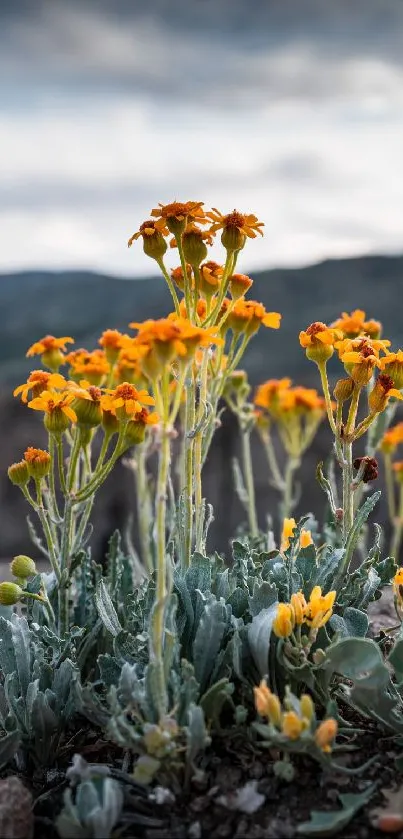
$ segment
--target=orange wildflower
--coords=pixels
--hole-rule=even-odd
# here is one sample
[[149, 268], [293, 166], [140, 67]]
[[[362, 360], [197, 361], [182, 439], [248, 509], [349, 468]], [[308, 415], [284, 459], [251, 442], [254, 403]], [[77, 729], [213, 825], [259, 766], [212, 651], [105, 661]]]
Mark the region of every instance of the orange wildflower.
[[381, 367], [381, 363], [379, 357], [381, 351], [388, 353], [387, 347], [390, 345], [390, 341], [385, 341], [369, 339], [365, 338], [345, 339], [335, 344], [338, 351], [340, 359], [344, 364], [346, 371], [356, 384], [362, 387], [370, 381], [375, 366]]
[[119, 419], [131, 417], [134, 414], [141, 412], [143, 405], [154, 405], [155, 400], [149, 394], [146, 390], [137, 390], [131, 383], [125, 382], [112, 389], [107, 389], [105, 393], [101, 398], [101, 406], [103, 410], [111, 413]]
[[[181, 291], [184, 291], [185, 285], [184, 275], [182, 267], [179, 266], [171, 270], [171, 277], [174, 282]], [[187, 282], [190, 288], [194, 288], [194, 283], [192, 271], [192, 266], [187, 263], [186, 266], [186, 274]]]
[[390, 428], [386, 431], [382, 439], [380, 447], [383, 452], [388, 453], [392, 453], [396, 449], [399, 444], [403, 443], [403, 421]]
[[36, 355], [40, 355], [56, 349], [59, 350], [65, 351], [67, 343], [74, 343], [74, 339], [70, 337], [55, 338], [53, 335], [48, 335], [33, 344], [27, 351], [26, 356], [29, 357]]
[[162, 258], [167, 250], [167, 245], [163, 235], [168, 235], [168, 228], [164, 225], [158, 223], [151, 219], [142, 223], [138, 231], [132, 235], [128, 241], [128, 247], [132, 246], [133, 242], [142, 236], [143, 240], [143, 249], [146, 254], [152, 258], [158, 260]]
[[228, 318], [228, 326], [235, 332], [243, 332], [247, 335], [252, 335], [258, 330], [261, 325], [271, 328], [277, 329], [280, 327], [281, 315], [275, 312], [267, 312], [262, 304], [256, 301], [239, 299], [235, 304]]
[[229, 291], [233, 299], [236, 300], [243, 297], [252, 285], [253, 281], [250, 277], [244, 274], [234, 274], [229, 277]]
[[325, 753], [330, 753], [332, 748], [332, 744], [337, 734], [338, 728], [338, 724], [336, 720], [332, 718], [328, 718], [320, 723], [315, 732], [315, 741], [317, 746]]
[[399, 483], [403, 483], [403, 461], [397, 461], [392, 465], [393, 471], [394, 469], [396, 479]]
[[254, 400], [256, 406], [264, 408], [270, 412], [277, 404], [280, 393], [290, 387], [292, 380], [288, 378], [284, 378], [280, 379], [270, 379], [258, 386]]
[[394, 387], [393, 379], [388, 374], [380, 373], [368, 397], [370, 412], [374, 414], [382, 412], [387, 406], [389, 398], [393, 397], [399, 400], [403, 400], [401, 392]]
[[49, 473], [51, 462], [51, 455], [46, 451], [32, 447], [28, 447], [24, 454], [24, 459], [27, 464], [30, 477], [41, 479]]
[[201, 279], [200, 290], [206, 297], [210, 297], [219, 288], [222, 276], [223, 276], [223, 267], [214, 261], [210, 261], [203, 263], [200, 267], [200, 277]]
[[328, 327], [322, 322], [313, 322], [305, 331], [301, 331], [299, 335], [300, 344], [306, 351], [307, 358], [317, 363], [324, 363], [332, 356], [334, 349], [335, 342], [343, 337], [343, 333], [338, 330]]
[[155, 223], [155, 227], [163, 233], [166, 228], [175, 235], [181, 235], [188, 223], [192, 222], [205, 223], [205, 213], [203, 209], [203, 202], [197, 202], [189, 201], [184, 203], [176, 201], [166, 205], [159, 203], [159, 206], [151, 211], [151, 216], [158, 219]]
[[74, 399], [74, 394], [70, 391], [65, 391], [59, 392], [51, 390], [49, 391], [43, 391], [41, 395], [35, 398], [28, 403], [28, 407], [37, 410], [42, 410], [45, 414], [45, 425], [48, 430], [52, 432], [60, 432], [66, 430], [70, 422], [77, 422], [77, 417], [75, 412], [71, 407], [71, 403]]
[[30, 374], [25, 384], [20, 385], [12, 392], [15, 397], [21, 394], [21, 399], [23, 403], [27, 403], [29, 391], [31, 390], [33, 398], [40, 395], [44, 390], [58, 388], [66, 388], [66, 380], [60, 373], [51, 373], [41, 370], [33, 370]]
[[111, 364], [115, 363], [118, 357], [120, 350], [123, 346], [124, 340], [127, 336], [123, 335], [120, 331], [109, 329], [103, 332], [98, 342], [103, 349], [104, 349], [107, 361]]
[[84, 349], [80, 349], [69, 354], [66, 358], [66, 362], [70, 364], [70, 373], [71, 377], [77, 380], [84, 378], [94, 385], [99, 386], [108, 374], [110, 370], [110, 365], [106, 358], [105, 352], [101, 349], [90, 352]]
[[395, 387], [399, 389], [403, 388], [403, 351], [399, 349], [396, 353], [388, 352], [387, 355], [380, 359], [382, 371], [392, 378]]
[[366, 335], [375, 339], [379, 338], [382, 328], [381, 323], [375, 320], [365, 320], [366, 316], [365, 311], [357, 309], [349, 314], [343, 311], [341, 317], [331, 324], [332, 327], [342, 331], [346, 338], [353, 338], [362, 335]]
[[256, 238], [257, 233], [263, 236], [263, 231], [264, 223], [259, 221], [254, 214], [244, 214], [235, 210], [231, 213], [224, 215], [214, 207], [213, 210], [205, 215], [213, 222], [210, 228], [210, 232], [214, 233], [219, 230], [223, 230], [221, 238], [222, 243], [227, 250], [236, 252], [243, 247], [247, 238]]

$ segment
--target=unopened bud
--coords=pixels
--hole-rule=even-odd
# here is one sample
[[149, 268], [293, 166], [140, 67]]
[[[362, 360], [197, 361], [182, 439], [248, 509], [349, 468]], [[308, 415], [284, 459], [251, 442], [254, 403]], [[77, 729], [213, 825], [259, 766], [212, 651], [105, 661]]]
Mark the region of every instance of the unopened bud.
[[354, 383], [353, 378], [349, 377], [347, 378], [342, 378], [337, 381], [334, 389], [333, 394], [337, 402], [342, 403], [350, 399], [354, 390]]
[[14, 605], [18, 603], [23, 593], [23, 591], [21, 587], [15, 583], [11, 582], [0, 582], [0, 605], [7, 606]]
[[30, 476], [28, 470], [28, 466], [25, 460], [12, 464], [8, 469], [8, 476], [10, 480], [14, 485], [22, 487], [26, 485], [30, 479]]
[[13, 576], [17, 578], [21, 578], [23, 580], [35, 575], [37, 571], [35, 563], [33, 559], [25, 555], [17, 555], [12, 561], [10, 565], [10, 569]]

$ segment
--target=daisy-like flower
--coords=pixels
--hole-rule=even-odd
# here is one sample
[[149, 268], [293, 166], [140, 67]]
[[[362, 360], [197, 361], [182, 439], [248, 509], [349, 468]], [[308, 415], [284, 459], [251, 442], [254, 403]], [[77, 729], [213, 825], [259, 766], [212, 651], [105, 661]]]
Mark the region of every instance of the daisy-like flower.
[[71, 353], [66, 357], [66, 362], [70, 365], [69, 376], [76, 381], [83, 379], [88, 380], [92, 385], [99, 386], [103, 383], [110, 371], [110, 365], [106, 358], [105, 352], [101, 349], [90, 352], [84, 349], [80, 349]]
[[32, 391], [32, 399], [38, 396], [45, 390], [58, 388], [63, 390], [66, 386], [66, 380], [60, 373], [51, 373], [41, 370], [33, 370], [30, 374], [25, 384], [20, 385], [12, 392], [15, 397], [21, 395], [21, 401], [27, 404], [29, 391]]
[[109, 329], [103, 332], [98, 342], [103, 349], [107, 360], [112, 365], [115, 363], [119, 355], [120, 350], [124, 344], [125, 339], [130, 336], [123, 335], [120, 331]]
[[335, 344], [338, 351], [340, 359], [344, 364], [346, 371], [356, 384], [363, 388], [370, 380], [375, 367], [381, 367], [380, 352], [388, 353], [388, 347], [391, 341], [381, 340], [375, 340], [364, 338], [358, 338], [354, 339], [345, 339]]
[[78, 425], [89, 428], [93, 428], [101, 424], [102, 418], [102, 411], [101, 404], [102, 392], [100, 388], [91, 384], [89, 381], [83, 380], [78, 384], [71, 383], [69, 390], [74, 396], [74, 400], [72, 403], [72, 407], [77, 417], [77, 421]]
[[164, 255], [167, 249], [167, 244], [164, 238], [165, 235], [168, 235], [168, 228], [164, 225], [159, 224], [152, 219], [146, 221], [141, 224], [139, 230], [132, 235], [128, 241], [128, 247], [132, 246], [133, 242], [141, 236], [143, 239], [143, 249], [146, 255], [159, 261]]
[[77, 420], [76, 412], [71, 408], [71, 403], [74, 399], [74, 395], [70, 390], [59, 392], [52, 390], [43, 392], [28, 403], [28, 407], [36, 410], [43, 411], [45, 415], [44, 420], [45, 426], [49, 432], [59, 433], [65, 431], [69, 426], [71, 422], [75, 423]]
[[400, 422], [386, 431], [382, 439], [380, 446], [381, 450], [385, 453], [393, 453], [399, 444], [403, 443], [403, 422]]
[[283, 551], [288, 550], [290, 543], [290, 539], [293, 538], [295, 528], [297, 527], [296, 523], [295, 518], [284, 518], [283, 525], [281, 537], [281, 543], [280, 550]]
[[403, 400], [401, 392], [394, 387], [394, 383], [392, 378], [384, 373], [380, 373], [368, 397], [369, 408], [371, 413], [374, 414], [382, 412], [387, 406], [388, 402], [391, 397], [395, 398], [399, 400]]
[[264, 223], [259, 221], [257, 217], [253, 214], [245, 214], [241, 213], [236, 210], [228, 214], [224, 215], [214, 207], [211, 212], [205, 214], [212, 222], [210, 230], [213, 234], [222, 229], [221, 241], [226, 250], [232, 252], [236, 252], [243, 248], [247, 238], [256, 238], [257, 234], [263, 235], [263, 231]]
[[65, 337], [57, 338], [51, 335], [48, 335], [33, 344], [27, 351], [26, 356], [29, 357], [40, 354], [43, 365], [54, 372], [57, 372], [60, 366], [65, 363], [65, 357], [64, 353], [66, 349], [66, 344], [75, 342], [72, 337]]
[[326, 408], [324, 399], [318, 393], [315, 389], [306, 388], [302, 386], [297, 386], [280, 391], [278, 401], [278, 409], [280, 413], [284, 412], [289, 414], [291, 413], [296, 415], [325, 414]]
[[236, 333], [243, 333], [247, 336], [250, 336], [257, 332], [260, 326], [263, 325], [269, 328], [277, 329], [280, 327], [281, 315], [275, 312], [267, 312], [264, 306], [260, 302], [248, 300], [239, 299], [235, 304], [227, 320], [228, 326]]
[[[211, 245], [213, 240], [211, 233], [208, 231], [204, 231], [194, 223], [186, 226], [182, 236], [182, 243], [184, 258], [193, 268], [198, 268], [208, 254], [207, 245]], [[170, 243], [172, 247], [176, 247], [177, 243], [175, 237]]]
[[237, 300], [243, 297], [247, 292], [253, 284], [253, 280], [248, 276], [244, 274], [233, 274], [229, 277], [228, 286], [229, 292], [233, 300]]
[[224, 267], [213, 261], [209, 261], [200, 265], [200, 292], [209, 298], [217, 291], [220, 285], [223, 274]]
[[165, 205], [159, 203], [159, 206], [151, 211], [151, 216], [158, 219], [155, 223], [156, 228], [163, 232], [167, 228], [175, 236], [180, 236], [185, 229], [188, 223], [197, 222], [202, 224], [206, 222], [205, 213], [203, 209], [203, 202], [195, 202], [191, 201], [185, 202], [175, 202]]
[[293, 631], [295, 623], [295, 616], [293, 608], [290, 604], [283, 603], [279, 603], [275, 619], [274, 619], [272, 628], [274, 633], [277, 637], [284, 638], [289, 637]]
[[147, 347], [147, 352], [142, 359], [142, 368], [151, 379], [160, 375], [165, 366], [175, 360], [188, 362], [194, 355], [198, 347], [208, 346], [214, 343], [219, 345], [222, 340], [216, 334], [216, 329], [213, 327], [206, 329], [194, 326], [185, 318], [173, 315], [159, 320], [149, 320], [142, 323], [132, 323], [131, 327], [138, 329], [138, 334], [135, 340], [135, 345]]
[[254, 400], [256, 406], [264, 408], [270, 412], [275, 408], [278, 403], [280, 393], [286, 390], [291, 386], [292, 380], [286, 377], [281, 379], [270, 379], [258, 386]]
[[106, 389], [105, 394], [101, 398], [101, 406], [103, 410], [111, 413], [119, 419], [128, 419], [142, 411], [143, 405], [154, 405], [155, 401], [146, 390], [137, 390], [131, 383], [125, 382], [112, 389]]
[[331, 326], [341, 331], [346, 338], [353, 338], [362, 335], [366, 335], [372, 338], [376, 339], [380, 337], [382, 329], [381, 323], [375, 320], [366, 320], [366, 315], [365, 311], [357, 309], [350, 313], [342, 312], [341, 317], [332, 323]]
[[395, 387], [400, 390], [403, 386], [403, 352], [401, 349], [396, 352], [388, 352], [387, 355], [380, 359], [382, 372], [383, 372], [392, 378]]
[[305, 331], [301, 331], [299, 335], [300, 345], [305, 349], [307, 358], [319, 364], [324, 363], [333, 355], [335, 342], [343, 338], [343, 333], [333, 328], [327, 326], [322, 322], [313, 322]]
[[[184, 274], [181, 266], [171, 269], [171, 277], [174, 282], [179, 289], [184, 292], [185, 287], [185, 283]], [[186, 264], [186, 281], [191, 289], [194, 287], [194, 282], [192, 270], [192, 266], [190, 264]]]
[[141, 443], [144, 439], [147, 426], [153, 426], [159, 422], [159, 418], [158, 414], [154, 412], [152, 413], [145, 408], [143, 408], [134, 414], [128, 423], [125, 429], [125, 441], [128, 447]]

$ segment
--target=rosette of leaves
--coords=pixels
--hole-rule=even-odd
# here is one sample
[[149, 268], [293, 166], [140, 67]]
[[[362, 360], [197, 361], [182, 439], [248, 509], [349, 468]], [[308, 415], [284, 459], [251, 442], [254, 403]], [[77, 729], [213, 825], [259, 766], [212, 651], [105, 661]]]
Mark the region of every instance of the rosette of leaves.
[[13, 614], [8, 620], [0, 616], [0, 766], [14, 760], [18, 768], [26, 768], [31, 761], [36, 765], [51, 765], [56, 757], [59, 744], [68, 723], [75, 712], [75, 684], [79, 676], [78, 669], [69, 656], [73, 653], [74, 636], [65, 644], [46, 627], [29, 626], [26, 618]]

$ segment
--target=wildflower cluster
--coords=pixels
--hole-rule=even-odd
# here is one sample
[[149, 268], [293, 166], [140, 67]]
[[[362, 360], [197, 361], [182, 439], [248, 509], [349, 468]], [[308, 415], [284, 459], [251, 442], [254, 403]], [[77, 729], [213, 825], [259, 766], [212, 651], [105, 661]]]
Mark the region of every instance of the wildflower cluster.
[[273, 632], [278, 638], [289, 639], [284, 651], [288, 657], [300, 660], [306, 658], [312, 645], [316, 639], [318, 630], [327, 624], [332, 615], [337, 591], [330, 591], [324, 596], [320, 586], [314, 586], [307, 602], [301, 590], [292, 595], [290, 603], [279, 603], [273, 623]]
[[302, 745], [314, 746], [325, 754], [330, 754], [338, 729], [338, 725], [336, 720], [330, 717], [319, 723], [317, 721], [314, 704], [309, 694], [302, 694], [298, 700], [288, 689], [282, 704], [277, 696], [268, 688], [266, 680], [262, 680], [259, 686], [254, 688], [255, 706], [257, 711], [260, 716], [267, 719], [272, 733], [280, 735], [276, 738], [276, 745], [288, 745], [298, 741]]

